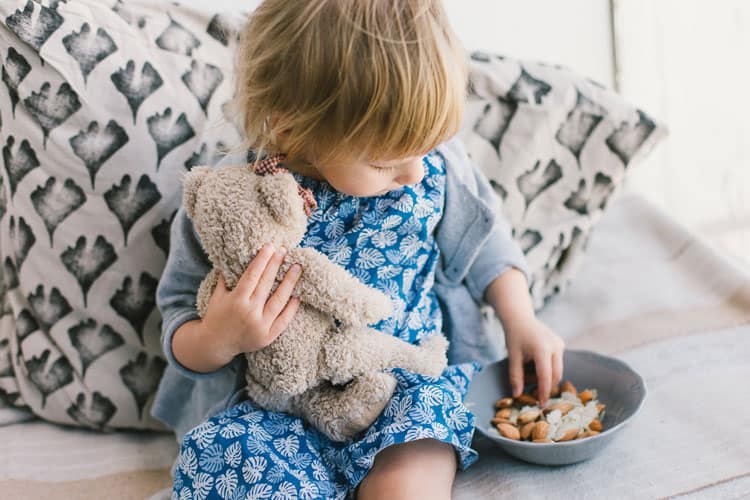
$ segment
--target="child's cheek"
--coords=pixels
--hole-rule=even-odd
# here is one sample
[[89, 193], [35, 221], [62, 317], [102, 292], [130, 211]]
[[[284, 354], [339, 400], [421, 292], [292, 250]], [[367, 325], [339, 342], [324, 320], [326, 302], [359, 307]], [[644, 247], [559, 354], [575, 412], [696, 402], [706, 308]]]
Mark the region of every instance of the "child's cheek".
[[343, 173], [334, 177], [333, 176], [327, 181], [332, 185], [336, 191], [353, 196], [362, 197], [374, 196], [389, 186], [388, 177], [363, 171], [351, 171], [353, 172]]

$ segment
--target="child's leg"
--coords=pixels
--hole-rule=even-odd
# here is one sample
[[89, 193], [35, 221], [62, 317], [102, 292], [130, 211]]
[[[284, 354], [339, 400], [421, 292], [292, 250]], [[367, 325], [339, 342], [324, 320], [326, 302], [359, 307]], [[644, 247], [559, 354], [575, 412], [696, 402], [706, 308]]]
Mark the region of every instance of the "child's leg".
[[327, 451], [322, 448], [320, 436], [314, 431], [306, 431], [300, 420], [287, 414], [267, 411], [256, 407], [249, 401], [243, 401], [211, 417], [188, 432], [183, 438], [177, 466], [173, 473], [173, 493], [175, 497], [184, 498], [269, 498], [275, 493], [286, 498], [341, 498], [349, 490], [349, 484], [336, 479], [336, 473], [321, 456]]
[[454, 448], [449, 444], [432, 439], [420, 440], [391, 446], [381, 451], [376, 457], [372, 468], [359, 486], [357, 498], [362, 500], [377, 499], [405, 499], [428, 498], [432, 500], [450, 499], [452, 486], [457, 466]]

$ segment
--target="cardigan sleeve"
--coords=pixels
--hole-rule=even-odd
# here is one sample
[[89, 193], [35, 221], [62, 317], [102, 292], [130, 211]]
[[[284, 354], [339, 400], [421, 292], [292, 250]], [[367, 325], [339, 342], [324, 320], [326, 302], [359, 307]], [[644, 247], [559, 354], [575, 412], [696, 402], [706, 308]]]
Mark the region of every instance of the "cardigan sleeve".
[[477, 189], [477, 195], [492, 211], [495, 215], [494, 223], [487, 238], [470, 267], [465, 278], [465, 283], [473, 299], [481, 304], [485, 304], [484, 295], [487, 288], [496, 278], [509, 269], [515, 268], [521, 271], [529, 283], [530, 275], [527, 262], [518, 242], [513, 238], [510, 224], [502, 211], [502, 200], [494, 191], [486, 177], [482, 172], [479, 166], [469, 157], [460, 141], [454, 140], [453, 146], [462, 164], [459, 168], [470, 169]]
[[[196, 296], [200, 284], [212, 267], [210, 261], [201, 244], [192, 222], [181, 205], [178, 209], [170, 227], [170, 243], [168, 257], [156, 291], [156, 303], [162, 317], [161, 338], [162, 349], [168, 362], [184, 376], [194, 379], [210, 377], [222, 369], [211, 372], [196, 372], [182, 365], [175, 359], [172, 349], [172, 341], [175, 331], [186, 322], [200, 318], [196, 306]], [[242, 163], [243, 159], [238, 156], [226, 156], [214, 168], [237, 163]]]
[[170, 248], [165, 267], [159, 282], [156, 293], [156, 302], [162, 317], [161, 342], [163, 352], [168, 362], [183, 375], [193, 379], [211, 376], [214, 372], [205, 373], [194, 371], [182, 365], [175, 359], [172, 349], [172, 341], [175, 331], [186, 322], [200, 318], [196, 308], [196, 295], [201, 282], [212, 267], [201, 245], [190, 220], [185, 213], [184, 208], [180, 207], [175, 216], [170, 229]]

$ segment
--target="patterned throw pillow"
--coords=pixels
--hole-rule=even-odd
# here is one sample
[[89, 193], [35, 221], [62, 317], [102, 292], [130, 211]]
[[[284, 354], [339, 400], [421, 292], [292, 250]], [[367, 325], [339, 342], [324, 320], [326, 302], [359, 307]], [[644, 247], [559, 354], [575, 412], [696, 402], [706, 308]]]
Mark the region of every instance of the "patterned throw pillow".
[[46, 420], [95, 428], [156, 428], [161, 426], [149, 416], [149, 406], [165, 364], [160, 348], [160, 321], [154, 293], [165, 262], [170, 222], [181, 200], [182, 174], [193, 165], [211, 162], [224, 146], [231, 146], [240, 138], [221, 110], [231, 95], [232, 48], [235, 38], [226, 27], [237, 21], [164, 2], [123, 2], [119, 0], [7, 0], [0, 3], [0, 61], [3, 71], [0, 87], [0, 143], [3, 165], [0, 185], [0, 403], [24, 406]]
[[531, 274], [530, 284], [534, 305], [538, 310], [549, 299], [567, 287], [583, 254], [587, 238], [608, 204], [620, 189], [627, 171], [648, 153], [666, 134], [666, 128], [610, 90], [565, 68], [475, 52], [471, 56], [469, 101], [460, 134], [472, 159], [479, 164], [504, 202], [502, 210], [526, 256]]

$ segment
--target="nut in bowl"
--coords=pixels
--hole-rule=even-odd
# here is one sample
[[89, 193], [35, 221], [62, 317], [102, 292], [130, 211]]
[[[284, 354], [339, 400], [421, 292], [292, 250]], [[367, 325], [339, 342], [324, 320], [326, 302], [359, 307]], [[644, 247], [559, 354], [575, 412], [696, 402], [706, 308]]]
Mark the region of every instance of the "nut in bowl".
[[544, 465], [562, 465], [574, 463], [591, 458], [612, 441], [641, 409], [647, 393], [645, 382], [632, 368], [620, 360], [590, 351], [567, 349], [564, 353], [564, 366], [563, 381], [570, 385], [559, 384], [559, 393], [553, 392], [544, 408], [539, 407], [536, 395], [531, 388], [519, 398], [512, 398], [507, 359], [488, 365], [474, 377], [465, 400], [468, 408], [475, 414], [477, 434], [516, 458], [532, 463]]
[[523, 393], [516, 398], [506, 397], [499, 399], [495, 404], [496, 412], [490, 423], [494, 425], [500, 435], [509, 439], [528, 441], [536, 443], [553, 443], [586, 438], [600, 433], [606, 405], [598, 401], [596, 389], [587, 389], [579, 393], [574, 384], [567, 380], [560, 386], [555, 386], [551, 391], [549, 399], [544, 407], [539, 405], [537, 389]]

